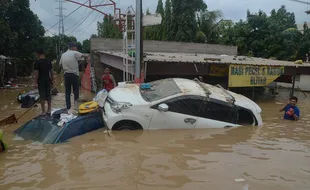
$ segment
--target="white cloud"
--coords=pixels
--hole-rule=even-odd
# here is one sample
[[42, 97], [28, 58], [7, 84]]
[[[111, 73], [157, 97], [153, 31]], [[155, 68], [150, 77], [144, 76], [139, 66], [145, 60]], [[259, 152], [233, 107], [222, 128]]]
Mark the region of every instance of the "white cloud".
[[[226, 19], [231, 19], [235, 21], [245, 18], [247, 9], [248, 9], [252, 12], [256, 12], [260, 9], [268, 13], [273, 9], [278, 9], [282, 5], [286, 5], [287, 10], [295, 13], [297, 24], [302, 23], [305, 21], [310, 21], [310, 16], [305, 14], [305, 10], [310, 9], [310, 6], [303, 4], [286, 0], [220, 0], [216, 1], [212, 0], [205, 0], [210, 10], [218, 9], [222, 11]], [[64, 20], [65, 30], [65, 34], [71, 34], [77, 37], [79, 41], [89, 38], [91, 34], [97, 33], [97, 21], [101, 21], [103, 19], [103, 15], [89, 9], [83, 7]], [[56, 15], [58, 15], [58, 3], [51, 0], [30, 0], [33, 12], [38, 15], [43, 24], [46, 29], [57, 23], [59, 19]], [[129, 6], [133, 4], [135, 8], [135, 0], [115, 0], [116, 4], [124, 11]], [[149, 8], [153, 12], [156, 10], [157, 0], [143, 0], [143, 5], [144, 9]], [[63, 4], [65, 9], [64, 14], [66, 15], [80, 6], [69, 2]], [[106, 7], [102, 8], [103, 12], [111, 13], [111, 8]], [[58, 33], [58, 25], [49, 31], [53, 33]], [[91, 1], [97, 4], [103, 0], [93, 0]], [[86, 0], [75, 0], [84, 3]]]

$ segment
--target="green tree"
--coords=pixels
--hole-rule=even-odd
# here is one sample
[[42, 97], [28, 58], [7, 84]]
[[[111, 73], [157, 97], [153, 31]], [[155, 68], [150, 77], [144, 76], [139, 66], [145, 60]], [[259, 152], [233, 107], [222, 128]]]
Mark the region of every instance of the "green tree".
[[190, 1], [184, 0], [172, 0], [172, 12], [173, 28], [173, 32], [175, 35], [174, 41], [178, 41], [191, 42], [195, 40], [197, 32], [198, 32], [198, 28], [196, 20], [196, 12], [199, 11], [205, 10], [207, 7], [203, 0], [194, 0]]
[[306, 55], [307, 53], [310, 57], [310, 30], [306, 23], [304, 24], [304, 28], [301, 41], [299, 45], [297, 56], [296, 60], [297, 59], [301, 59], [306, 60]]
[[238, 46], [238, 53], [241, 55], [252, 55], [256, 57], [270, 58], [273, 57], [280, 60], [294, 60], [298, 59], [307, 51], [309, 38], [305, 37], [307, 35], [303, 35], [297, 30], [295, 22], [295, 17], [294, 13], [287, 12], [285, 6], [281, 6], [278, 10], [272, 9], [270, 16], [263, 12], [253, 13], [247, 12], [247, 17], [246, 21], [240, 21], [231, 25], [225, 25], [224, 30], [220, 29], [219, 41], [221, 44], [234, 45]]
[[[163, 38], [163, 26], [161, 23], [160, 25], [152, 26], [153, 30], [155, 34], [155, 40], [162, 40]], [[163, 2], [162, 0], [158, 0], [158, 4], [156, 9], [156, 13], [161, 15], [162, 19], [163, 18], [165, 17], [164, 12]]]
[[146, 10], [146, 15], [151, 15], [150, 9], [148, 7]]
[[167, 40], [170, 41], [174, 39], [173, 32], [172, 15], [172, 7], [171, 0], [166, 0], [165, 5], [165, 18], [164, 16], [162, 24], [163, 30], [163, 40]]
[[43, 37], [45, 32], [41, 22], [38, 18], [30, 9], [29, 0], [19, 0], [9, 1], [5, 0], [3, 5], [1, 2], [1, 9], [0, 30], [6, 30], [2, 33], [2, 36], [5, 36], [1, 43], [5, 42], [11, 44], [4, 44], [3, 48], [1, 52], [8, 56], [14, 57], [20, 60], [20, 62], [18, 70], [18, 74], [23, 75], [30, 74], [33, 67], [29, 67], [33, 62], [35, 58], [35, 54], [34, 53], [37, 47], [43, 43]]
[[82, 44], [83, 45], [82, 52], [85, 53], [90, 53], [90, 40], [87, 39], [83, 41]]
[[158, 2], [157, 7], [155, 12], [158, 14], [161, 14], [162, 17], [164, 17], [164, 11], [165, 13], [164, 9], [163, 2], [162, 0], [158, 0]]
[[195, 42], [200, 43], [205, 43], [206, 39], [206, 35], [201, 31], [199, 31], [196, 36]]
[[107, 16], [104, 16], [103, 22], [98, 22], [97, 24], [98, 36], [102, 38], [122, 38], [122, 34], [118, 27], [115, 23], [111, 15]]
[[209, 44], [210, 43], [217, 43], [219, 39], [220, 31], [219, 32], [220, 28], [219, 29], [220, 23], [224, 20], [220, 19], [222, 18], [222, 12], [218, 10], [212, 11], [204, 10], [206, 11], [200, 11], [199, 14], [197, 14], [198, 25], [200, 30], [204, 33]]
[[282, 41], [283, 46], [283, 50], [286, 54], [284, 58], [286, 60], [293, 61], [297, 60], [299, 47], [302, 41], [301, 41], [303, 37], [302, 33], [295, 28], [289, 28], [282, 32], [283, 43]]

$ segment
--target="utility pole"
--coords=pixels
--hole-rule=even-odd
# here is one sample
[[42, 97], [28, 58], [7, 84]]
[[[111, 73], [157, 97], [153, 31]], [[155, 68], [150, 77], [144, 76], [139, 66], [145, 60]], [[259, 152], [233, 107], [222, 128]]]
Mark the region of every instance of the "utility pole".
[[58, 8], [55, 8], [59, 10], [59, 14], [57, 15], [59, 18], [59, 24], [58, 33], [59, 37], [58, 56], [59, 58], [64, 50], [63, 44], [64, 34], [64, 17], [63, 10], [66, 10], [63, 7], [63, 5], [64, 1], [62, 0], [59, 0], [55, 2], [58, 2], [59, 4]]
[[143, 61], [143, 38], [142, 27], [143, 29], [142, 23], [143, 25], [142, 20], [142, 0], [136, 0], [136, 15], [135, 30], [136, 28], [135, 37], [136, 52], [135, 59], [135, 82], [140, 82], [141, 76], [141, 64]]

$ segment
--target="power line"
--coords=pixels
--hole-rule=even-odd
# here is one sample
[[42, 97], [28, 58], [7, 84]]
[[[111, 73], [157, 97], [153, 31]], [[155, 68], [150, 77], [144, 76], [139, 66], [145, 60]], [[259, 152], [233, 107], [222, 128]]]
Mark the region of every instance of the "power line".
[[[82, 7], [82, 5], [80, 5], [80, 6], [67, 15], [68, 16], [63, 17], [63, 19], [60, 19], [62, 20], [58, 22], [46, 30], [47, 33], [50, 29], [51, 29], [58, 25], [60, 22], [64, 20], [68, 17], [74, 13]], [[88, 1], [87, 1], [83, 4], [85, 5]]]
[[85, 28], [83, 32], [81, 32], [83, 33], [79, 35], [78, 38], [79, 38], [85, 33], [88, 28], [93, 22], [97, 20], [100, 15], [100, 13], [98, 13], [94, 20], [86, 27]]
[[[78, 25], [71, 31], [72, 32], [67, 35], [69, 35], [73, 34], [77, 28], [79, 28], [89, 17], [94, 11], [93, 9], [86, 18]], [[104, 2], [104, 0], [101, 0], [100, 4]]]
[[78, 25], [67, 35], [69, 35], [73, 34], [77, 28], [78, 28], [85, 22], [94, 11], [93, 9], [88, 16], [88, 17], [87, 17]]
[[90, 10], [88, 14], [89, 15], [86, 15], [83, 19], [82, 17], [79, 21], [79, 23], [77, 23], [73, 28], [72, 26], [70, 34], [74, 33], [74, 31], [82, 25], [90, 16], [94, 11], [95, 10]]
[[[85, 18], [85, 15], [86, 17], [88, 13], [87, 12], [88, 9], [86, 7], [83, 14], [78, 21], [74, 24], [72, 25], [74, 26], [66, 29], [65, 28], [65, 32], [72, 29], [77, 25], [78, 25], [79, 22], [84, 18]], [[90, 10], [89, 11], [90, 13]]]

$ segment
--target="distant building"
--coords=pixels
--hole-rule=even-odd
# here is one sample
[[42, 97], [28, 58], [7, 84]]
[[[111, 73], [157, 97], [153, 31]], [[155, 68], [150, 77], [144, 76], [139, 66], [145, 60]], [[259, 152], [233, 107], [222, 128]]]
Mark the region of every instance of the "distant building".
[[297, 29], [303, 33], [304, 28], [304, 24], [307, 24], [310, 29], [310, 22], [306, 22], [302, 24], [297, 24]]

